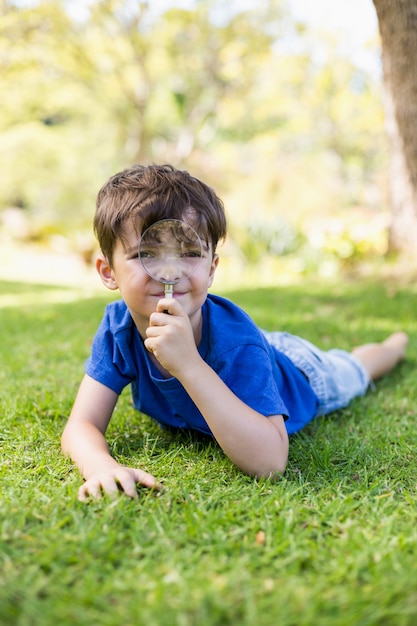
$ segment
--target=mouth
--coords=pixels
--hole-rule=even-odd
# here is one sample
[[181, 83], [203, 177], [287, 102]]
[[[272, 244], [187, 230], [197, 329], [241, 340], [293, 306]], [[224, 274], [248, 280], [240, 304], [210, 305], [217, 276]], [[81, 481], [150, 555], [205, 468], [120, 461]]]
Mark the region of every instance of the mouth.
[[[161, 292], [150, 294], [151, 296], [152, 297], [160, 299], [165, 298], [165, 294], [163, 291]], [[187, 294], [185, 293], [187, 292], [174, 291], [174, 294], [173, 292], [172, 297], [177, 298], [181, 297]]]
[[150, 296], [151, 297], [155, 298], [160, 299], [164, 298], [164, 292], [159, 292], [157, 293], [153, 293], [149, 294]]

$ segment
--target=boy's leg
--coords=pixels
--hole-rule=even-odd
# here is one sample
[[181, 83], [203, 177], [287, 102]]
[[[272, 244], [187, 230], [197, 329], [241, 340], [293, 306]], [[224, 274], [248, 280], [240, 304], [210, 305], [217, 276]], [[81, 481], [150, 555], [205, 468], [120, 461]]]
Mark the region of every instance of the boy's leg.
[[375, 343], [365, 344], [357, 347], [352, 350], [352, 354], [361, 362], [369, 374], [373, 381], [388, 373], [404, 358], [408, 342], [408, 337], [406, 333], [402, 332], [395, 332], [384, 341], [380, 343]]

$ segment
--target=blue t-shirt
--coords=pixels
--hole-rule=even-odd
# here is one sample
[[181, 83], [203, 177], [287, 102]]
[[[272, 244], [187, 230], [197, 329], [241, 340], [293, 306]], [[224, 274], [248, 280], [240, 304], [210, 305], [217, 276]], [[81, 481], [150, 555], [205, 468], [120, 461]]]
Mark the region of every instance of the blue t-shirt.
[[[316, 413], [318, 401], [306, 378], [289, 358], [269, 344], [266, 338], [246, 313], [227, 299], [209, 294], [202, 308], [203, 321], [202, 336], [198, 351], [207, 364], [213, 369], [236, 396], [253, 409], [266, 416], [281, 414], [287, 417], [286, 426], [288, 433], [296, 432], [312, 419]], [[211, 435], [209, 426], [177, 378], [163, 378], [151, 360], [124, 301], [120, 300], [108, 305], [93, 342], [91, 355], [86, 364], [86, 374], [120, 394], [124, 387], [131, 384], [134, 407], [154, 419], [163, 426], [197, 430]]]

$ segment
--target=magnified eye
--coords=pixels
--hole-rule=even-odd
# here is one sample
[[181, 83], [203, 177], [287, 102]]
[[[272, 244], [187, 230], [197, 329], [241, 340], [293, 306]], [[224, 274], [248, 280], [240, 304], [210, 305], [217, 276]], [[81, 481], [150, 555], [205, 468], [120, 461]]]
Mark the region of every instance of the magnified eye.
[[180, 256], [184, 258], [200, 258], [201, 256], [201, 250], [199, 249], [188, 249], [181, 252]]
[[201, 240], [197, 232], [188, 224], [179, 220], [166, 219], [155, 222], [143, 232], [139, 244], [139, 257], [143, 268], [151, 278], [163, 284], [166, 297], [172, 297], [173, 288], [181, 279], [190, 277], [196, 267], [199, 260], [203, 257]]
[[155, 253], [151, 251], [144, 250], [140, 250], [137, 256], [142, 259], [148, 259], [155, 258]]

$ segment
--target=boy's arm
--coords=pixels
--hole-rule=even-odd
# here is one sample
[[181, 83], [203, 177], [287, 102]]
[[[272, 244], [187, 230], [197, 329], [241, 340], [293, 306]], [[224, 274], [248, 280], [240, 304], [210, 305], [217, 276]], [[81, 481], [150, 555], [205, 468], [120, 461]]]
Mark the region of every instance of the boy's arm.
[[62, 435], [61, 444], [63, 453], [69, 455], [76, 464], [86, 481], [81, 487], [78, 494], [79, 500], [84, 500], [89, 496], [97, 498], [104, 492], [110, 495], [116, 493], [121, 489], [128, 495], [133, 498], [137, 497], [136, 488], [137, 483], [150, 487], [157, 488], [156, 478], [137, 468], [129, 468], [122, 466], [111, 456], [104, 435], [118, 398], [115, 392], [85, 374], [70, 416]]
[[[282, 414], [266, 417], [253, 409], [238, 398], [227, 386], [212, 368], [202, 359], [197, 350], [188, 317], [183, 312], [178, 302], [164, 299], [158, 303], [157, 312], [151, 316], [151, 324], [147, 331], [145, 345], [168, 371], [179, 380], [207, 422], [216, 440], [230, 459], [241, 469], [247, 473], [259, 477], [285, 472], [288, 455], [288, 437]], [[163, 313], [164, 309], [169, 309], [170, 315]]]
[[194, 362], [191, 368], [184, 369], [180, 381], [206, 420], [215, 438], [225, 453], [240, 469], [249, 474], [258, 477], [271, 475], [284, 472], [287, 463], [288, 453], [288, 436], [282, 415], [266, 417], [251, 408], [243, 402], [231, 391], [214, 371], [199, 357], [200, 363]]

